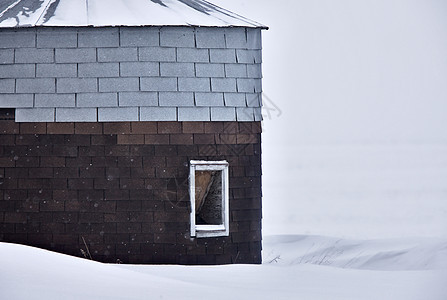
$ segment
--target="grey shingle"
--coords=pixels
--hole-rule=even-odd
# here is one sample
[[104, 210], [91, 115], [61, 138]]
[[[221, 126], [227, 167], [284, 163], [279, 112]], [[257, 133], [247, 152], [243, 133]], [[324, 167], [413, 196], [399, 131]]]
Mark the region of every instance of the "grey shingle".
[[246, 107], [246, 101], [245, 94], [241, 93], [224, 93], [224, 98], [225, 106], [236, 107]]
[[101, 122], [108, 122], [129, 121], [138, 121], [139, 119], [139, 111], [138, 107], [121, 107], [117, 108], [98, 108], [98, 121]]
[[225, 31], [220, 28], [197, 28], [196, 31], [196, 42], [197, 48], [225, 48], [225, 37], [224, 32]]
[[14, 49], [0, 49], [0, 64], [12, 64], [14, 60]]
[[247, 45], [248, 49], [262, 49], [261, 30], [262, 29], [255, 28], [257, 29], [251, 28], [247, 28]]
[[255, 79], [255, 92], [259, 93], [262, 92], [262, 80], [260, 79]]
[[27, 32], [27, 31], [23, 30], [20, 34], [16, 34], [18, 33], [12, 31], [4, 32], [0, 32], [0, 48], [14, 48], [31, 47], [35, 47], [35, 43], [36, 37], [35, 32], [31, 30]]
[[191, 92], [160, 92], [159, 95], [159, 105], [162, 106], [194, 106], [194, 100], [193, 93]]
[[237, 78], [237, 90], [238, 92], [247, 93], [252, 93], [256, 92], [255, 90], [255, 86], [256, 84], [255, 79], [249, 78], [246, 79], [242, 78]]
[[33, 107], [33, 95], [31, 94], [0, 94], [0, 107], [5, 108], [17, 108], [22, 107], [24, 108], [29, 107]]
[[176, 59], [176, 49], [174, 48], [152, 47], [146, 47], [144, 48], [139, 48], [138, 52], [138, 56], [140, 61], [166, 62], [174, 62]]
[[98, 89], [97, 84], [97, 78], [58, 78], [56, 83], [57, 93], [72, 93], [93, 92], [97, 92]]
[[128, 77], [130, 78], [99, 78], [99, 91], [102, 92], [114, 92], [135, 91], [139, 91], [139, 78], [132, 78]]
[[195, 42], [194, 32], [193, 28], [187, 27], [162, 27], [160, 30], [160, 45], [166, 47], [187, 47], [194, 48]]
[[262, 96], [258, 93], [248, 93], [246, 94], [246, 98], [247, 106], [250, 107], [260, 107], [260, 96]]
[[39, 28], [37, 31], [37, 48], [73, 48], [77, 47], [77, 29], [73, 28], [74, 29], [68, 28]]
[[211, 81], [211, 87], [213, 92], [236, 92], [236, 79], [234, 78], [212, 78]]
[[234, 49], [210, 49], [210, 61], [213, 63], [236, 63], [236, 53]]
[[17, 108], [15, 114], [15, 121], [18, 122], [54, 122], [55, 110], [54, 108]]
[[177, 51], [177, 61], [180, 62], [209, 62], [209, 50], [207, 49], [184, 48], [178, 48]]
[[36, 77], [77, 77], [77, 64], [37, 64], [36, 67]]
[[54, 50], [52, 49], [47, 49], [27, 48], [20, 48], [15, 50], [15, 63], [50, 63], [54, 62]]
[[14, 64], [12, 65], [0, 65], [0, 78], [31, 78], [35, 76], [35, 65], [33, 64]]
[[17, 79], [16, 82], [16, 92], [19, 93], [54, 93], [55, 91], [56, 84], [55, 83], [55, 79], [51, 78], [31, 78], [29, 79]]
[[262, 55], [261, 50], [252, 50], [238, 49], [236, 50], [237, 62], [240, 63], [248, 63], [246, 64], [261, 63], [262, 61]]
[[75, 107], [75, 94], [36, 94], [35, 97], [35, 107], [45, 107], [49, 108], [64, 107]]
[[158, 77], [153, 77], [151, 78], [140, 78], [140, 82], [141, 90], [144, 91], [177, 91], [177, 78], [170, 78], [166, 77], [162, 78]]
[[79, 30], [78, 35], [78, 47], [119, 47], [119, 33], [118, 28], [87, 28]]
[[[14, 93], [15, 91], [15, 80], [13, 79], [0, 79], [0, 93]], [[0, 97], [1, 99], [1, 94]]]
[[210, 108], [208, 107], [179, 107], [178, 110], [178, 121], [210, 121]]
[[140, 47], [149, 46], [159, 46], [159, 28], [155, 27], [155, 28], [151, 27], [151, 28], [146, 27], [136, 28], [130, 28], [120, 27], [120, 45], [123, 47], [136, 46]]
[[82, 64], [78, 64], [78, 76], [81, 77], [119, 77], [120, 72], [119, 71], [119, 63], [80, 63]]
[[140, 121], [177, 121], [177, 108], [173, 107], [141, 107], [140, 110]]
[[245, 64], [225, 64], [225, 75], [226, 77], [235, 78], [246, 78], [247, 76], [247, 65]]
[[237, 107], [236, 109], [237, 121], [254, 121], [254, 109], [252, 108], [245, 108]]
[[245, 28], [226, 28], [225, 30], [226, 46], [228, 48], [233, 48], [246, 49], [247, 47], [246, 31]]
[[209, 92], [210, 90], [210, 79], [208, 78], [179, 78], [178, 81], [178, 87], [179, 91], [187, 91], [196, 92], [194, 91], [201, 92]]
[[56, 108], [56, 122], [96, 122], [97, 120], [97, 108]]
[[55, 52], [55, 59], [57, 63], [74, 63], [95, 62], [96, 60], [96, 49], [94, 48], [87, 48], [83, 49], [76, 48], [72, 49], [56, 49]]
[[224, 106], [223, 93], [195, 93], [195, 104], [198, 106]]
[[236, 121], [236, 108], [232, 107], [211, 107], [211, 121]]
[[262, 71], [261, 64], [251, 64], [247, 65], [247, 71], [248, 77], [253, 78], [262, 78]]
[[137, 61], [138, 59], [138, 52], [136, 47], [132, 48], [99, 48], [97, 49], [98, 55], [98, 61], [101, 62], [118, 62], [133, 61]]
[[131, 76], [137, 77], [150, 76], [159, 76], [159, 64], [154, 62], [122, 62], [124, 63], [120, 63], [120, 76], [128, 77]]
[[157, 106], [158, 104], [158, 94], [155, 92], [122, 92], [120, 93], [119, 94], [119, 106], [127, 107], [150, 106]]
[[76, 106], [79, 107], [117, 107], [118, 105], [118, 97], [117, 93], [79, 93], [76, 97]]
[[254, 108], [254, 120], [257, 121], [262, 121], [263, 119], [262, 112], [262, 108], [260, 107], [256, 107], [258, 108]]
[[161, 76], [174, 77], [194, 77], [194, 64], [192, 63], [169, 63], [163, 62], [161, 63], [160, 64], [160, 72]]
[[195, 65], [196, 71], [196, 76], [199, 77], [225, 77], [224, 72], [224, 65], [222, 64], [210, 64], [198, 63]]

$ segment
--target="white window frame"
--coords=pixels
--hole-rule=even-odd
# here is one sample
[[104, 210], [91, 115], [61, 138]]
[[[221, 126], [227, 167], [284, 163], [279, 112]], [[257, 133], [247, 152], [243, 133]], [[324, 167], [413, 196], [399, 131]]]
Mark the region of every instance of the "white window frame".
[[[189, 178], [191, 210], [190, 214], [191, 232], [191, 236], [199, 238], [204, 237], [210, 237], [229, 236], [229, 180], [228, 161], [206, 161], [190, 160], [190, 174]], [[222, 216], [223, 224], [215, 225], [196, 225], [195, 206], [195, 171], [222, 171]]]

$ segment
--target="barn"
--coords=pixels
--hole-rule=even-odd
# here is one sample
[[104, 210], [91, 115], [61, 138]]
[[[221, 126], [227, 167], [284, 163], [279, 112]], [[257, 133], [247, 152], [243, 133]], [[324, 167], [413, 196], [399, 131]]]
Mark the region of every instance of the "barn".
[[202, 0], [9, 0], [0, 2], [0, 242], [18, 243], [103, 262], [141, 264], [206, 264], [261, 263], [261, 149], [262, 61], [261, 32], [265, 26]]

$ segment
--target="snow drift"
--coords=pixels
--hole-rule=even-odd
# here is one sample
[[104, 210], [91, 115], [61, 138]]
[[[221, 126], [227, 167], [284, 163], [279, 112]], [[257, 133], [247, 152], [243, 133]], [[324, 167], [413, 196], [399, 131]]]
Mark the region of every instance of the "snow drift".
[[[31, 299], [57, 300], [84, 299], [191, 299], [212, 297], [214, 299], [336, 299], [373, 299], [412, 300], [421, 299], [444, 300], [447, 293], [445, 282], [447, 275], [445, 255], [447, 241], [433, 241], [428, 242], [415, 240], [394, 241], [349, 241], [331, 238], [304, 236], [274, 236], [267, 239], [265, 247], [265, 264], [259, 265], [197, 266], [193, 267], [179, 266], [116, 265], [99, 263], [26, 246], [4, 243], [0, 243], [0, 298], [12, 300]], [[393, 255], [383, 255], [383, 253], [401, 253], [400, 259], [390, 259]], [[333, 251], [328, 249], [344, 250], [343, 255], [332, 255]], [[337, 266], [352, 268], [344, 269]]]

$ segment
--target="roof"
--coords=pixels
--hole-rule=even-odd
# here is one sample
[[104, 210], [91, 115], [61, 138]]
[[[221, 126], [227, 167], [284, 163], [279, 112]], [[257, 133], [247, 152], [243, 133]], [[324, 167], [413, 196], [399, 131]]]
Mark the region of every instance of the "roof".
[[193, 26], [216, 27], [249, 27], [266, 29], [266, 26], [236, 14], [203, 0], [1, 0], [0, 5], [0, 28], [7, 28], [43, 26], [66, 26], [70, 27], [87, 26], [103, 27], [108, 26]]

